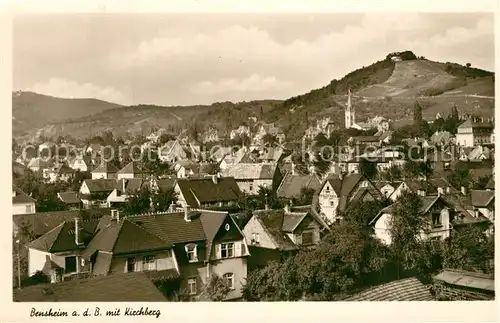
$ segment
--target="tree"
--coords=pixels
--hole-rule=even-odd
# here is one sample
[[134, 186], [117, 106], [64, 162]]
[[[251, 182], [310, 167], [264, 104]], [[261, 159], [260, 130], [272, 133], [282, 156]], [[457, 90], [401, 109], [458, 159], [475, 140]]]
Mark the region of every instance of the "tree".
[[412, 272], [416, 274], [422, 274], [426, 265], [430, 265], [428, 261], [427, 255], [423, 254], [421, 235], [423, 233], [428, 233], [430, 226], [430, 219], [421, 212], [422, 202], [419, 196], [415, 193], [405, 191], [393, 206], [392, 217], [391, 217], [389, 230], [391, 238], [391, 248], [399, 266], [398, 274], [400, 270]]
[[418, 126], [419, 127], [422, 121], [422, 108], [418, 101], [415, 101], [414, 106], [413, 115], [414, 121], [414, 125]]
[[205, 286], [203, 293], [205, 295], [212, 301], [223, 301], [231, 291], [231, 287], [227, 279], [225, 279], [215, 274], [213, 274], [208, 282]]
[[173, 188], [163, 189], [165, 188], [160, 188], [156, 194], [152, 194], [151, 198], [152, 200], [153, 209], [155, 212], [159, 212], [166, 211], [168, 210], [171, 204], [175, 204], [176, 203], [178, 198], [177, 194]]
[[452, 186], [458, 189], [462, 187], [467, 187], [471, 184], [471, 180], [469, 174], [469, 169], [467, 168], [455, 168], [454, 171], [449, 174], [448, 173], [447, 179]]
[[484, 231], [478, 227], [473, 225], [467, 225], [467, 226], [454, 231], [449, 242], [445, 243], [444, 262], [445, 267], [454, 268], [470, 271], [475, 271], [479, 270], [483, 272], [491, 272], [492, 270], [490, 263], [494, 258], [494, 235], [490, 236], [485, 235]]
[[393, 181], [398, 180], [402, 178], [403, 171], [402, 171], [401, 167], [400, 167], [396, 165], [392, 165], [391, 167], [386, 170], [383, 174], [383, 176], [386, 180], [391, 181]]
[[478, 190], [484, 190], [489, 182], [491, 178], [491, 176], [487, 175], [483, 176], [480, 176], [477, 180], [472, 182], [472, 188]]
[[376, 164], [372, 162], [365, 158], [362, 158], [360, 161], [360, 173], [364, 175], [370, 179], [374, 179], [377, 175], [377, 169]]
[[283, 263], [271, 262], [266, 267], [249, 273], [243, 291], [244, 299], [252, 301], [270, 301], [274, 300], [293, 301], [304, 299], [334, 300], [344, 293], [355, 288], [371, 285], [387, 279], [386, 274], [392, 272], [387, 270], [390, 258], [389, 249], [376, 240], [372, 236], [358, 230], [350, 222], [346, 222], [333, 228], [331, 233], [313, 250], [301, 250], [293, 257], [286, 259]]
[[374, 229], [368, 225], [372, 221], [381, 209], [390, 205], [391, 204], [390, 200], [384, 198], [382, 199], [378, 199], [371, 201], [359, 201], [350, 204], [345, 213], [343, 217], [344, 221], [355, 224], [360, 230], [367, 230], [370, 235]]
[[81, 172], [80, 170], [76, 170], [73, 177], [70, 178], [69, 182], [69, 186], [72, 191], [79, 191], [83, 181], [86, 179], [90, 179], [92, 177], [91, 176], [90, 172]]
[[127, 215], [131, 215], [144, 213], [149, 211], [151, 206], [151, 194], [147, 187], [143, 186], [142, 188], [137, 191], [132, 193], [127, 197], [126, 202], [122, 205], [123, 212]]
[[166, 163], [161, 162], [158, 155], [156, 151], [152, 150], [146, 150], [143, 155], [142, 160], [143, 165], [146, 171], [150, 173], [155, 176], [159, 176], [164, 175], [171, 173], [171, 170], [168, 164]]
[[328, 150], [324, 150], [326, 151], [316, 153], [316, 155], [314, 160], [313, 165], [317, 174], [322, 177], [323, 176], [330, 170], [332, 162], [332, 156], [330, 156]]
[[299, 198], [297, 199], [296, 204], [301, 205], [311, 205], [315, 191], [313, 188], [310, 188], [305, 186], [301, 188]]
[[471, 67], [471, 63], [466, 63], [466, 67], [469, 68]]
[[255, 198], [256, 200], [256, 204], [257, 208], [261, 209], [265, 208], [266, 204], [269, 208], [274, 209], [279, 209], [283, 207], [283, 204], [281, 200], [277, 197], [276, 192], [269, 187], [264, 186], [260, 186], [258, 190], [257, 195]]

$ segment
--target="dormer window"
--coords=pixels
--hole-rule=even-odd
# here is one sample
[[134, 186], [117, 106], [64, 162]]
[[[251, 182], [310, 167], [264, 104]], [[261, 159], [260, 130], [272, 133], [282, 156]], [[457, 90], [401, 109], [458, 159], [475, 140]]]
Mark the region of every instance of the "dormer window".
[[190, 262], [194, 262], [198, 261], [197, 252], [197, 245], [195, 244], [189, 244], [185, 246], [185, 247], [189, 263]]

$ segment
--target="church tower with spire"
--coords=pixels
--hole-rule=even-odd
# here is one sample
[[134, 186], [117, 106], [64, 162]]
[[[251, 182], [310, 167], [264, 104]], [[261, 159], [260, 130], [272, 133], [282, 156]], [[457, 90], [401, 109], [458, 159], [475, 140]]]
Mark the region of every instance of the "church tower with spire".
[[353, 106], [352, 108], [351, 96], [351, 92], [349, 87], [348, 92], [348, 96], [347, 103], [345, 111], [345, 128], [347, 129], [352, 128], [355, 123], [355, 112]]

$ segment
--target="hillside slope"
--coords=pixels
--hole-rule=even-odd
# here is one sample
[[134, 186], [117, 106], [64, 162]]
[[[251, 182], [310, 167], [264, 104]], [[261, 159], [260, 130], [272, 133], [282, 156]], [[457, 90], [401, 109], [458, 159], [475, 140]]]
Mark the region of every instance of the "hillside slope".
[[[356, 110], [356, 120], [360, 123], [379, 114], [395, 121], [396, 125], [411, 122], [414, 102], [418, 100], [423, 107], [423, 116], [427, 119], [434, 119], [437, 113], [446, 116], [453, 105], [457, 106], [460, 113], [469, 113], [487, 117], [494, 116], [494, 73], [471, 67], [448, 62], [444, 63], [432, 61], [416, 55], [409, 51], [388, 54], [384, 59], [351, 72], [339, 80], [335, 79], [325, 86], [283, 101], [273, 100], [262, 100], [236, 103], [224, 102], [208, 105], [167, 107], [147, 105], [124, 107], [103, 101], [82, 99], [73, 100], [53, 98], [31, 93], [22, 93], [18, 98], [14, 97], [13, 120], [15, 134], [26, 134], [28, 129], [31, 136], [37, 133], [48, 136], [69, 135], [79, 138], [84, 138], [110, 129], [119, 136], [129, 133], [149, 132], [153, 127], [159, 127], [176, 132], [194, 124], [201, 129], [214, 126], [226, 133], [252, 117], [269, 122], [275, 122], [282, 127], [289, 140], [300, 138], [308, 126], [320, 118], [328, 116], [341, 129], [344, 125], [344, 110], [349, 87], [353, 93], [353, 104]], [[391, 59], [394, 54], [403, 59], [395, 62]]]
[[56, 137], [60, 135], [70, 135], [76, 138], [84, 138], [110, 130], [117, 136], [123, 136], [140, 133], [147, 134], [154, 128], [163, 128], [173, 132], [178, 132], [190, 125], [198, 122], [200, 130], [212, 126], [225, 130], [230, 129], [248, 121], [248, 117], [256, 117], [260, 119], [260, 114], [270, 110], [276, 104], [281, 101], [266, 100], [235, 103], [227, 102], [193, 106], [168, 106], [142, 105], [116, 108], [107, 110], [93, 115], [65, 120], [48, 125], [38, 130], [40, 134], [49, 137]]
[[448, 62], [444, 63], [428, 60], [423, 57], [418, 58], [409, 51], [405, 51], [411, 55], [405, 60], [394, 63], [389, 55], [383, 60], [348, 74], [341, 79], [331, 81], [329, 85], [289, 99], [268, 114], [268, 120], [278, 122], [292, 138], [299, 138], [311, 123], [320, 118], [329, 116], [340, 129], [344, 126], [344, 112], [348, 87], [353, 93], [353, 104], [356, 110], [356, 118], [358, 122], [364, 122], [378, 114], [396, 121], [396, 125], [411, 122], [413, 105], [417, 99], [424, 106], [423, 115], [425, 119], [434, 119], [437, 113], [446, 116], [453, 105], [457, 106], [460, 113], [467, 113], [490, 117], [494, 115], [494, 73], [471, 67]]
[[53, 123], [71, 118], [78, 118], [102, 112], [111, 109], [121, 108], [121, 106], [117, 104], [95, 99], [67, 99], [48, 96], [32, 92], [19, 91], [12, 94], [12, 110], [13, 136], [19, 136], [26, 135], [35, 129], [43, 127]]

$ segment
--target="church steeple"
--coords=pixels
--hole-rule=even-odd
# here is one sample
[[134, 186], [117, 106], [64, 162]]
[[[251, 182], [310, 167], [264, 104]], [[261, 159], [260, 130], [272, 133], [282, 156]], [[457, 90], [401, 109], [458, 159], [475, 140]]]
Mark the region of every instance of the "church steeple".
[[351, 91], [349, 86], [348, 91], [348, 97], [345, 112], [345, 125], [346, 129], [348, 129], [352, 127], [355, 123], [355, 112], [353, 106], [352, 108], [351, 95], [352, 97]]

